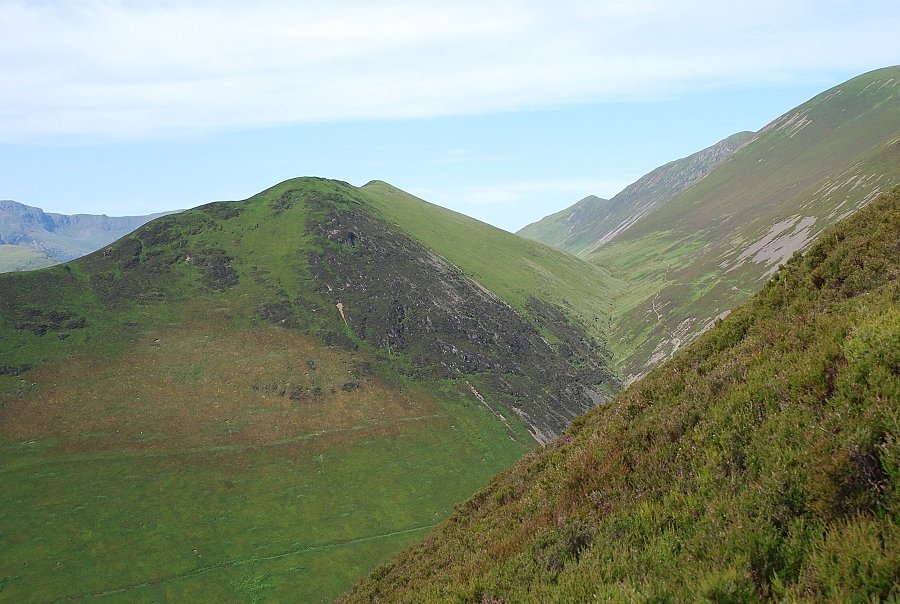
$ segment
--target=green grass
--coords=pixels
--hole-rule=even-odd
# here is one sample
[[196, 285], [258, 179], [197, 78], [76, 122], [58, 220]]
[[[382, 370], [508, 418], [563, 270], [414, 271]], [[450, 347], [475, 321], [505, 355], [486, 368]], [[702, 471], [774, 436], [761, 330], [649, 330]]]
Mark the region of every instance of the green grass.
[[[28, 387], [0, 399], [3, 404], [0, 468], [5, 486], [0, 495], [4, 556], [0, 559], [1, 601], [47, 602], [81, 598], [132, 601], [251, 601], [250, 591], [274, 600], [329, 601], [361, 574], [422, 534], [488, 478], [514, 461], [531, 446], [527, 432], [513, 421], [518, 441], [487, 410], [452, 383], [431, 385], [438, 397], [398, 375], [392, 387], [375, 378], [357, 378], [347, 369], [367, 356], [323, 347], [306, 337], [273, 327], [238, 331], [207, 321], [151, 331], [109, 358], [83, 355], [64, 363], [50, 363], [13, 381]], [[287, 382], [308, 389], [324, 387], [320, 398], [294, 400], [256, 385]], [[339, 386], [352, 380], [361, 385], [347, 394]], [[127, 373], [130, 365], [141, 366], [141, 373]]]
[[550, 601], [663, 602], [857, 602], [894, 601], [900, 596], [900, 432], [897, 411], [900, 380], [900, 189], [896, 189], [826, 232], [805, 256], [796, 255], [748, 303], [610, 403], [583, 416], [553, 445], [528, 456], [463, 505], [424, 540], [362, 580], [342, 602], [546, 602]]
[[708, 148], [681, 159], [677, 159], [657, 168], [627, 187], [609, 200], [601, 200], [595, 197], [589, 197], [564, 210], [548, 216], [521, 229], [517, 234], [527, 238], [537, 240], [580, 256], [588, 255], [611, 235], [633, 220], [634, 216], [651, 212], [661, 207], [704, 177], [750, 140], [754, 133], [742, 132], [733, 135]]

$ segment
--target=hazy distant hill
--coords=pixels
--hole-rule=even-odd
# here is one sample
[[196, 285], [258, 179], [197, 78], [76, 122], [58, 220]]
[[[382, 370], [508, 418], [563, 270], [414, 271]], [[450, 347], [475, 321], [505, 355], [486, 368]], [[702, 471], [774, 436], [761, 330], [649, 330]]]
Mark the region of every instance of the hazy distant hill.
[[0, 275], [0, 520], [4, 555], [0, 557], [0, 600], [53, 601], [111, 594], [126, 600], [217, 601], [324, 601], [348, 588], [359, 575], [418, 538], [491, 477], [620, 389], [606, 347], [609, 296], [602, 272], [585, 261], [430, 204], [379, 181], [360, 188], [324, 179], [295, 179], [241, 202], [217, 203], [157, 219], [87, 257], [44, 270]]
[[584, 255], [600, 247], [640, 219], [662, 206], [697, 182], [725, 161], [755, 136], [752, 132], [742, 132], [733, 135], [708, 148], [684, 158], [666, 164], [652, 171], [624, 189], [610, 200], [589, 196], [572, 206], [529, 225], [517, 232], [521, 236], [540, 241], [578, 255]]
[[342, 602], [517, 602], [893, 602], [900, 596], [900, 434], [897, 422], [900, 373], [900, 187], [824, 233], [805, 256], [792, 258], [750, 301], [676, 356], [612, 401], [576, 421], [563, 437], [501, 474], [416, 545], [363, 579]]
[[[115, 217], [82, 214], [66, 215], [45, 212], [40, 209], [8, 200], [0, 200], [0, 272], [38, 268], [80, 257], [114, 241], [149, 221], [167, 213], [161, 213], [145, 216]], [[28, 247], [41, 254], [27, 254], [22, 250], [15, 249], [11, 246]]]

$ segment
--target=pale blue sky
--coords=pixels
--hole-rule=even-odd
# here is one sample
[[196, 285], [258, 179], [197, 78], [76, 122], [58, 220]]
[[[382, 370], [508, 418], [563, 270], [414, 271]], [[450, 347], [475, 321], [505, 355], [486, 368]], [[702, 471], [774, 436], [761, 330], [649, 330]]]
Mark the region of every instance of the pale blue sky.
[[38, 2], [0, 1], [0, 196], [53, 211], [124, 215], [187, 207], [219, 199], [241, 199], [289, 177], [311, 175], [342, 179], [358, 185], [377, 178], [433, 201], [512, 231], [587, 195], [611, 196], [653, 167], [701, 149], [739, 130], [755, 130], [811, 96], [862, 72], [896, 63], [900, 57], [900, 11], [895, 2], [798, 1], [738, 3], [648, 0], [543, 3], [534, 1], [422, 3], [392, 2], [124, 2], [97, 0]]

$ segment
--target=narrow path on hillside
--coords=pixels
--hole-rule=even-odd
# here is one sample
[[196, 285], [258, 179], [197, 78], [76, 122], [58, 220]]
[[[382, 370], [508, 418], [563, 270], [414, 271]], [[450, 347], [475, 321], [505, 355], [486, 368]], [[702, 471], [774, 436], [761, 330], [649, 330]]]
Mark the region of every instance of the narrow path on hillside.
[[48, 602], [50, 604], [83, 600], [87, 598], [97, 598], [111, 595], [122, 594], [148, 587], [155, 587], [163, 584], [186, 579], [212, 572], [245, 565], [274, 560], [315, 551], [341, 547], [427, 530], [433, 528], [437, 524], [428, 524], [390, 532], [351, 539], [310, 546], [301, 546], [282, 552], [265, 556], [252, 557], [243, 559], [222, 561], [216, 564], [196, 568], [186, 572], [157, 578], [117, 588], [89, 593], [68, 595]]

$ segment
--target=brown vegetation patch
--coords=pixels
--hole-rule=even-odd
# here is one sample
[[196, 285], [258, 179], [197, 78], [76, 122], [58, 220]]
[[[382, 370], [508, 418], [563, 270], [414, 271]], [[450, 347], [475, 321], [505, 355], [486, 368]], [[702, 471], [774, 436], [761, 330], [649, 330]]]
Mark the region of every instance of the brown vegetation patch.
[[65, 449], [80, 452], [94, 452], [114, 449], [152, 452], [176, 451], [274, 443], [302, 442], [304, 434], [314, 438], [318, 432], [353, 437], [360, 427], [377, 427], [379, 431], [398, 429], [398, 420], [439, 414], [437, 408], [422, 392], [391, 389], [373, 375], [361, 375], [357, 369], [366, 359], [326, 347], [306, 335], [273, 327], [231, 328], [204, 320], [146, 334], [113, 361], [85, 355], [32, 370], [27, 377], [37, 386], [0, 406], [0, 435], [18, 441], [57, 437]]

